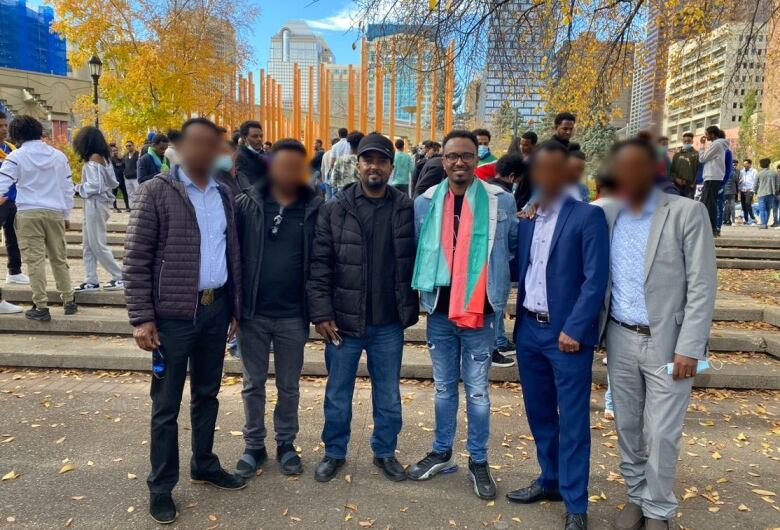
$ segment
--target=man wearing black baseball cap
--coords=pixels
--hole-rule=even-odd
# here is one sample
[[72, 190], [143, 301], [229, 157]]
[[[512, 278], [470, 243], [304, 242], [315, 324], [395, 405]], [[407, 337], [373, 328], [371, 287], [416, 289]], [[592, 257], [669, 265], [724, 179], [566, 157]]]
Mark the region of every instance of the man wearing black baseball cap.
[[359, 181], [345, 186], [339, 195], [321, 207], [315, 233], [307, 291], [310, 317], [318, 332], [326, 341], [325, 357], [328, 376], [324, 406], [325, 423], [322, 434], [326, 454], [315, 471], [315, 480], [329, 482], [344, 464], [349, 440], [354, 385], [362, 350], [366, 351], [372, 388], [374, 430], [371, 440], [375, 463], [389, 480], [398, 481], [406, 479], [405, 471], [394, 455], [401, 426], [400, 373], [405, 328], [417, 323], [419, 310], [418, 297], [411, 284], [416, 249], [412, 201], [400, 191], [387, 184], [393, 168], [394, 149], [390, 140], [378, 133], [371, 133], [361, 140], [357, 149]]

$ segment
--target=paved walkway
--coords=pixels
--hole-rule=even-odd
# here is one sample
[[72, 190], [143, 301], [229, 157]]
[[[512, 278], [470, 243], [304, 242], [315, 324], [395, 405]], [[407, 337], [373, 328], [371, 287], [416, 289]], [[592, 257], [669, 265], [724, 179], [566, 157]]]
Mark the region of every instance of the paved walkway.
[[[531, 482], [538, 470], [518, 386], [511, 383], [492, 386], [492, 412], [491, 459], [501, 496], [492, 504], [473, 497], [463, 467], [458, 473], [423, 483], [389, 483], [372, 466], [368, 440], [371, 429], [370, 386], [365, 380], [359, 384], [354, 397], [353, 437], [348, 464], [332, 484], [317, 484], [312, 477], [313, 467], [323, 454], [319, 442], [324, 379], [306, 378], [302, 388], [300, 445], [306, 471], [298, 480], [281, 476], [273, 462], [244, 491], [228, 493], [191, 485], [185, 477], [174, 492], [182, 514], [174, 528], [355, 529], [363, 528], [392, 529], [508, 528], [561, 529], [563, 505], [515, 506], [504, 501], [506, 491]], [[147, 513], [148, 432], [149, 424], [148, 376], [136, 374], [59, 372], [0, 370], [0, 476], [14, 471], [19, 478], [0, 482], [0, 528], [155, 528]], [[676, 491], [681, 500], [680, 529], [762, 529], [778, 527], [780, 435], [780, 392], [710, 392], [697, 392], [688, 415]], [[626, 498], [617, 471], [618, 459], [613, 425], [599, 421], [603, 390], [594, 391], [592, 415], [591, 529], [611, 528], [611, 521]], [[406, 464], [421, 457], [431, 444], [433, 390], [429, 382], [407, 381], [402, 387], [405, 426], [399, 441], [399, 459]], [[239, 379], [229, 377], [223, 389], [215, 450], [230, 468], [242, 450], [241, 428], [243, 419]], [[182, 470], [188, 470], [188, 416], [181, 416]], [[462, 420], [456, 445], [461, 465], [466, 463]], [[72, 465], [74, 470], [60, 474], [65, 465]], [[269, 381], [269, 401], [276, 399]]]

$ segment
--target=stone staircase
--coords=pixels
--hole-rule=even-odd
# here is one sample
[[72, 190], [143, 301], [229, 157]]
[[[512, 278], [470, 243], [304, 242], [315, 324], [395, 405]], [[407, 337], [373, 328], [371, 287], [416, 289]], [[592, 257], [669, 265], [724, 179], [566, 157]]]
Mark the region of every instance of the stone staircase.
[[[150, 370], [150, 356], [136, 347], [132, 338], [132, 328], [128, 325], [123, 293], [98, 291], [76, 294], [81, 311], [75, 316], [65, 317], [58, 306], [57, 294], [52, 290], [49, 295], [52, 305], [52, 321], [47, 323], [29, 321], [21, 315], [0, 315], [0, 366], [13, 366], [129, 370]], [[780, 306], [758, 302], [747, 296], [719, 291], [709, 345], [716, 358], [723, 361], [723, 368], [699, 375], [695, 384], [708, 387], [780, 389]], [[764, 262], [775, 258], [780, 264], [780, 230], [775, 239], [769, 235], [757, 237], [735, 231], [718, 240], [719, 268], [735, 262]], [[405, 331], [403, 378], [431, 378], [431, 370], [425, 338], [425, 316], [421, 314], [420, 322]], [[83, 274], [80, 213], [77, 208], [74, 213], [70, 231], [66, 234], [73, 284], [81, 283]], [[312, 327], [305, 357], [304, 375], [326, 375], [323, 355], [324, 345]], [[117, 258], [121, 259], [123, 238], [127, 222], [127, 214], [113, 214], [109, 226], [109, 242]], [[31, 293], [28, 286], [3, 286], [3, 297], [8, 301], [26, 306], [31, 303]], [[490, 378], [496, 382], [517, 380], [517, 368], [491, 369]], [[600, 353], [594, 363], [594, 381], [604, 383], [607, 377]], [[225, 370], [230, 373], [241, 373], [240, 361], [228, 356]], [[512, 331], [514, 304], [510, 303], [505, 329]], [[363, 375], [367, 374], [364, 361], [360, 369]], [[756, 255], [756, 250], [772, 252]]]

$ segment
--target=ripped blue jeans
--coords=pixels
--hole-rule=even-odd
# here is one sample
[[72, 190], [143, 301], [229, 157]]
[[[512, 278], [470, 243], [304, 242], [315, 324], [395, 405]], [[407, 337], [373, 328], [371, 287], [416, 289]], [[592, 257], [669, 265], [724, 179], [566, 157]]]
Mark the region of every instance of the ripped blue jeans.
[[456, 432], [459, 401], [459, 382], [462, 377], [466, 394], [466, 408], [468, 424], [467, 448], [473, 461], [479, 463], [486, 462], [489, 436], [490, 404], [488, 389], [488, 375], [495, 338], [495, 319], [487, 315], [482, 329], [458, 329], [445, 314], [435, 312], [427, 316], [427, 337], [432, 364], [435, 392], [435, 434], [432, 451], [444, 453], [452, 449]]

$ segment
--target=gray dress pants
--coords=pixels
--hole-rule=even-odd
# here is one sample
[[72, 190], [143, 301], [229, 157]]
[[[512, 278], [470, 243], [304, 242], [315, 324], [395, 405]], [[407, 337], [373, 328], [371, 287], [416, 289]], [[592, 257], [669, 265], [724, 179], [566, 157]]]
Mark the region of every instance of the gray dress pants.
[[266, 401], [265, 385], [268, 375], [270, 350], [273, 342], [275, 380], [278, 394], [274, 412], [274, 426], [277, 443], [294, 441], [298, 432], [299, 383], [303, 361], [304, 348], [309, 336], [309, 327], [302, 317], [274, 319], [258, 316], [249, 318], [242, 319], [239, 327], [238, 340], [244, 374], [242, 395], [245, 413], [244, 435], [246, 447], [250, 449], [259, 449], [265, 446], [266, 430], [264, 421]]
[[674, 380], [664, 365], [673, 361], [674, 352], [660, 352], [654, 346], [652, 338], [624, 328], [610, 321], [607, 330], [608, 373], [614, 405], [615, 419], [621, 456], [620, 470], [624, 478], [630, 502], [641, 506], [645, 517], [662, 520], [673, 520], [678, 504], [673, 488], [685, 414], [690, 400], [693, 379]]

